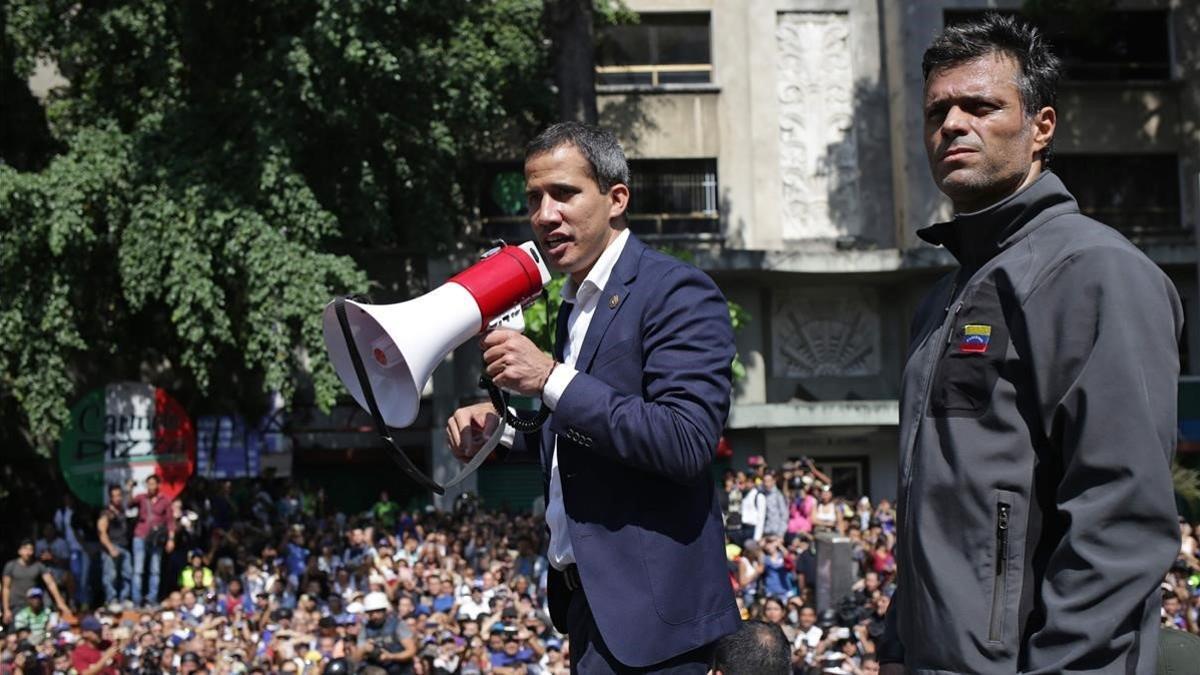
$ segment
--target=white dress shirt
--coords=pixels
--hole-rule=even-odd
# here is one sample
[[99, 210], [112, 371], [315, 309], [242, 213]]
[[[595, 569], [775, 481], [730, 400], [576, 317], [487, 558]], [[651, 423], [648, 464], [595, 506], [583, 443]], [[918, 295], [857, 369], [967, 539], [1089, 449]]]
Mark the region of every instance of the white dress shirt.
[[[551, 411], [555, 409], [559, 400], [578, 371], [573, 367], [581, 349], [600, 296], [629, 237], [629, 231], [625, 229], [608, 245], [580, 285], [576, 286], [569, 278], [564, 285], [561, 294], [564, 302], [573, 303], [568, 319], [567, 341], [563, 346], [563, 362], [554, 369], [543, 388], [542, 401]], [[556, 569], [561, 570], [576, 562], [569, 536], [559, 469], [556, 437], [552, 456], [549, 496], [545, 514], [551, 535], [548, 552], [549, 563]], [[512, 433], [510, 428], [501, 441], [511, 446]]]

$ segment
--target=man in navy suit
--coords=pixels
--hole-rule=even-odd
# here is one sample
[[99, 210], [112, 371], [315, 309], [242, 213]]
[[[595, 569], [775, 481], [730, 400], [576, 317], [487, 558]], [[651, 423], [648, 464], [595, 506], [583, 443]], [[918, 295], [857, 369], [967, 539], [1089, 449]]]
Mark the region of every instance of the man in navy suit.
[[[569, 635], [573, 671], [587, 673], [628, 672], [707, 673], [713, 641], [737, 630], [740, 620], [726, 568], [723, 527], [710, 466], [730, 404], [733, 337], [725, 299], [712, 281], [698, 269], [648, 248], [628, 232], [625, 214], [629, 199], [629, 171], [623, 152], [611, 132], [578, 123], [560, 123], [544, 131], [526, 150], [525, 177], [532, 232], [550, 263], [569, 275], [559, 313], [555, 355], [544, 354], [524, 335], [499, 329], [482, 339], [487, 372], [498, 386], [528, 396], [539, 396], [552, 413], [540, 433], [506, 438], [512, 454], [537, 453], [543, 468], [550, 535], [549, 605], [555, 626]], [[498, 425], [493, 409], [486, 403], [459, 409], [447, 423], [448, 443], [460, 460], [469, 458]]]

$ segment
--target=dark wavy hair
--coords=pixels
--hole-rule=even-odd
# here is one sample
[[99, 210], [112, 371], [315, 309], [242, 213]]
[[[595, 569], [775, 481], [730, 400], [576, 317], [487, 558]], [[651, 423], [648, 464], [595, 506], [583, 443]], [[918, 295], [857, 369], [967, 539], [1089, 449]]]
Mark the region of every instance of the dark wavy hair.
[[1030, 118], [1044, 107], [1055, 107], [1057, 87], [1060, 76], [1060, 62], [1038, 29], [1014, 16], [989, 12], [979, 19], [947, 26], [923, 54], [922, 65], [924, 79], [927, 83], [931, 73], [992, 54], [1001, 54], [1014, 59], [1018, 65], [1017, 86], [1025, 114]]
[[630, 172], [626, 158], [615, 135], [605, 128], [572, 121], [556, 123], [547, 128], [529, 143], [525, 150], [525, 162], [542, 153], [550, 152], [563, 145], [573, 145], [586, 158], [591, 178], [597, 183], [600, 193], [607, 194], [613, 184], [629, 184]]

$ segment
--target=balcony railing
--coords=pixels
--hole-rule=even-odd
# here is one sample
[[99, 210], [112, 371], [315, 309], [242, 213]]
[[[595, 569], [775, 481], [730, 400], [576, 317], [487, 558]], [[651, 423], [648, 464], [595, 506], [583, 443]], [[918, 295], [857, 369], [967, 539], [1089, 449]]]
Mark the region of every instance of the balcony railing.
[[[629, 213], [627, 217], [631, 231], [639, 237], [649, 241], [686, 241], [709, 242], [721, 240], [719, 215], [713, 213], [663, 214]], [[483, 218], [481, 222], [481, 241], [500, 239], [510, 242], [518, 242], [530, 239], [530, 226], [528, 216], [494, 216]]]
[[1116, 228], [1136, 242], [1144, 242], [1191, 239], [1190, 229], [1182, 216], [1179, 183], [1179, 159], [1174, 154], [1063, 154], [1052, 156], [1050, 166], [1076, 198], [1081, 212]]
[[712, 64], [658, 64], [656, 65], [612, 65], [596, 67], [597, 85], [647, 85], [655, 87], [668, 84], [708, 84], [712, 82]]
[[[634, 160], [630, 162], [630, 201], [627, 216], [631, 230], [640, 237], [653, 240], [706, 241], [720, 240], [721, 234], [716, 159], [694, 159]], [[500, 167], [487, 174], [482, 189], [481, 238], [521, 241], [529, 238], [529, 218], [523, 205], [518, 201], [522, 179], [519, 173], [507, 167]]]
[[657, 214], [632, 213], [628, 217], [631, 231], [643, 239], [652, 240], [689, 240], [709, 241], [721, 238], [719, 216], [715, 213]]

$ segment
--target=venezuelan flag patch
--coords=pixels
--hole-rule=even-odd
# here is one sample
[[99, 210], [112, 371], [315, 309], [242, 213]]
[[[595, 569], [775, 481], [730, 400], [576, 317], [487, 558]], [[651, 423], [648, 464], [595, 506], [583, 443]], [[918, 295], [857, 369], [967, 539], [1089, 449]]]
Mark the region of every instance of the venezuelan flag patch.
[[964, 326], [960, 342], [960, 352], [965, 353], [985, 353], [989, 346], [992, 329], [991, 325], [981, 324], [968, 324]]

